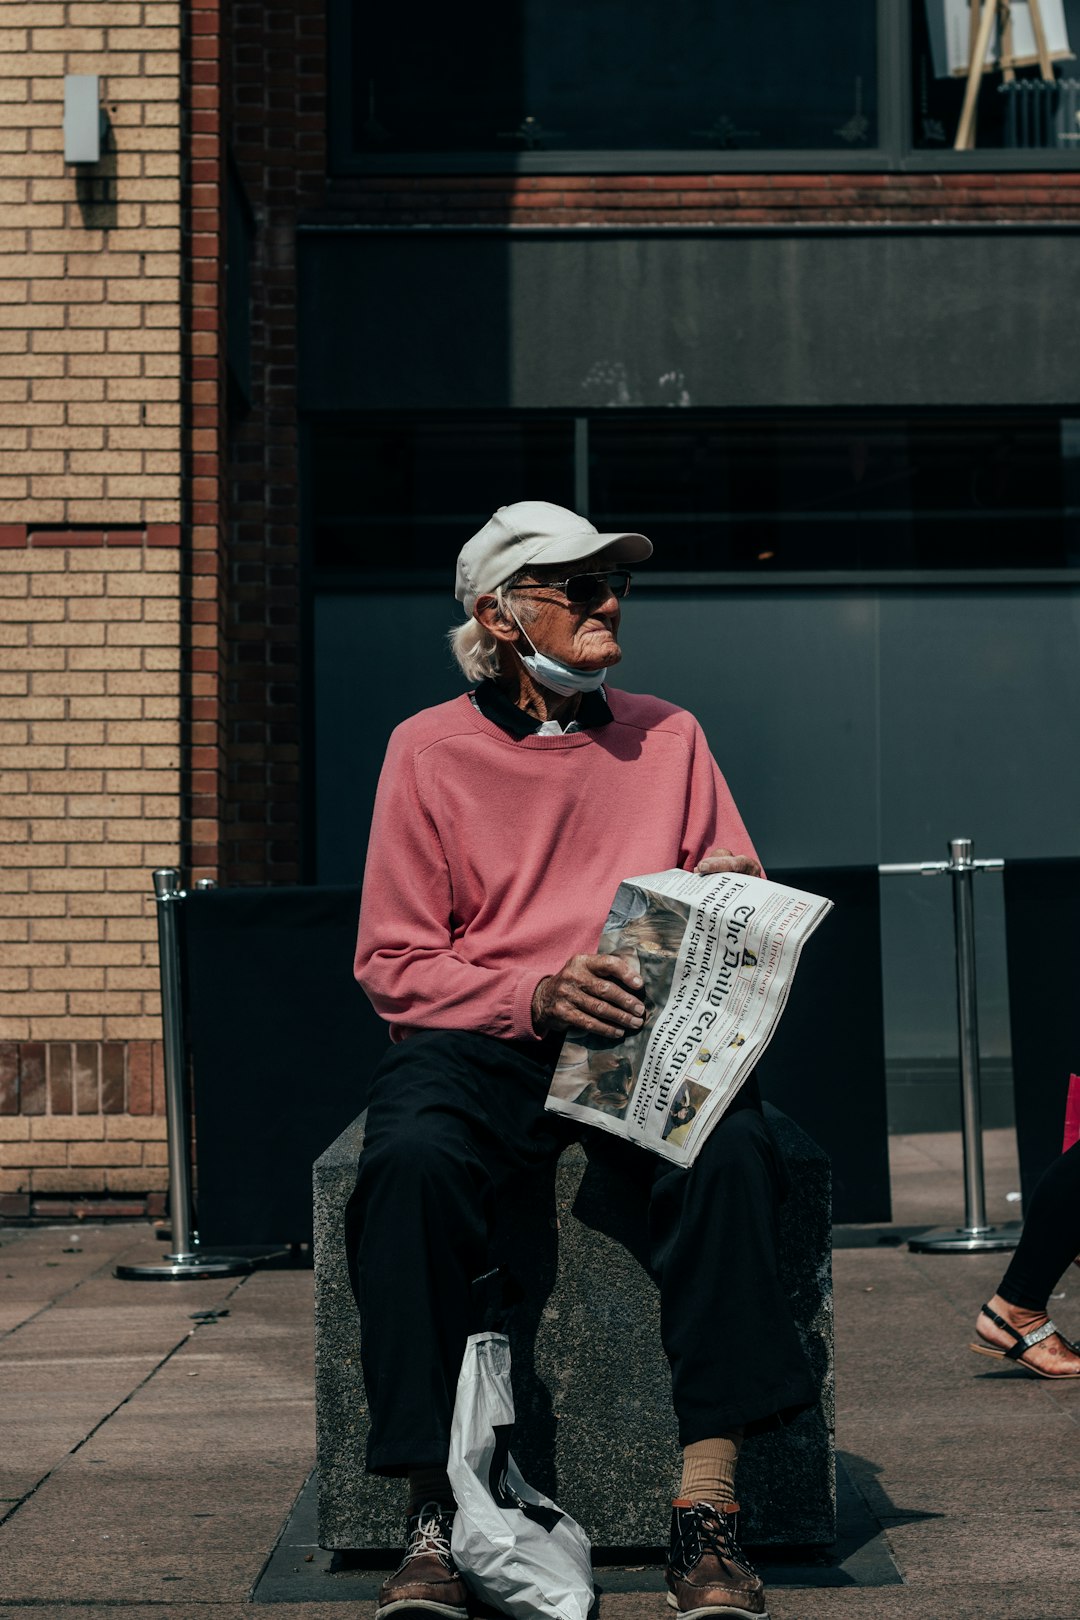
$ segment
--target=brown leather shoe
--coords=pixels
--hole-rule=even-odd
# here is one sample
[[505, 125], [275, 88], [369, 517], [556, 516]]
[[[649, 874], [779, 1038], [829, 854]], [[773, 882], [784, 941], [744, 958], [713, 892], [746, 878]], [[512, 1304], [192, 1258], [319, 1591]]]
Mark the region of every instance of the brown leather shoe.
[[405, 1553], [399, 1568], [381, 1585], [376, 1610], [377, 1620], [393, 1614], [403, 1615], [411, 1611], [440, 1616], [445, 1620], [467, 1620], [466, 1588], [451, 1555], [450, 1542], [454, 1513], [435, 1502], [429, 1502], [407, 1519]]
[[709, 1502], [678, 1499], [673, 1503], [670, 1549], [665, 1577], [670, 1590], [667, 1602], [688, 1620], [717, 1614], [727, 1620], [768, 1620], [763, 1583], [738, 1546], [736, 1537], [738, 1505], [719, 1506]]

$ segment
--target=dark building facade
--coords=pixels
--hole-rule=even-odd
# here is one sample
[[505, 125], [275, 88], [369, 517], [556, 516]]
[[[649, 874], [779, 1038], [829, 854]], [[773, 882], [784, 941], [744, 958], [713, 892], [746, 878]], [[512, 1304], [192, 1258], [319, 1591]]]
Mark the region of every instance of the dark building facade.
[[[1075, 854], [1076, 604], [1079, 338], [1068, 306], [1080, 203], [1069, 59], [1056, 59], [1054, 87], [1032, 66], [984, 76], [972, 151], [953, 151], [965, 80], [937, 75], [934, 6], [882, 3], [830, 12], [828, 35], [799, 8], [769, 4], [719, 33], [712, 10], [526, 4], [478, 9], [444, 38], [438, 7], [381, 19], [362, 7], [234, 7], [227, 139], [243, 213], [250, 311], [245, 377], [229, 408], [226, 537], [221, 875], [236, 882], [355, 881], [361, 872], [367, 815], [385, 736], [407, 711], [459, 689], [443, 652], [452, 554], [492, 507], [526, 493], [580, 506], [601, 524], [634, 522], [656, 538], [655, 566], [635, 584], [622, 679], [687, 703], [704, 721], [768, 861], [804, 865], [939, 857], [949, 836], [970, 834], [983, 855]], [[953, 1036], [947, 894], [898, 879], [884, 895], [890, 1053], [898, 1086], [949, 1069]], [[1007, 1070], [1008, 1038], [996, 887], [981, 889], [984, 1031], [991, 1080]], [[1022, 146], [1013, 106], [1027, 97], [1047, 115]]]

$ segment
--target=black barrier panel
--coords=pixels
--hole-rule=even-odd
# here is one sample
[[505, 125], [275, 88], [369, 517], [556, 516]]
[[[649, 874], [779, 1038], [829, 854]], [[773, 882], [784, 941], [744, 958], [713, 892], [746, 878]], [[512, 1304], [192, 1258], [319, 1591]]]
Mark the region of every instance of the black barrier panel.
[[189, 1041], [193, 1068], [197, 1175], [195, 1224], [203, 1246], [259, 1245], [312, 1240], [312, 1163], [366, 1105], [368, 1080], [388, 1042], [386, 1029], [351, 976], [360, 894], [353, 888], [289, 888], [195, 891], [181, 907]]
[[[366, 1105], [369, 1079], [387, 1044], [387, 1032], [351, 976], [359, 896], [352, 886], [196, 891], [180, 907], [188, 1031], [194, 1081], [197, 1179], [194, 1220], [203, 1246], [220, 1247], [310, 1241], [312, 1231], [311, 1164]], [[836, 908], [806, 948], [780, 1029], [759, 1070], [764, 1096], [795, 1119], [831, 1156], [834, 1181], [834, 1219], [843, 1222], [885, 1221], [890, 1215], [883, 1040], [878, 883], [876, 867], [786, 870], [772, 876], [832, 898]]]
[[1080, 1070], [1080, 858], [1008, 860], [1003, 870], [1014, 1098], [1023, 1203], [1026, 1210], [1037, 1181], [1061, 1151], [1069, 1075]]
[[805, 946], [780, 1026], [758, 1069], [762, 1096], [789, 1115], [830, 1155], [833, 1177], [833, 1220], [838, 1223], [887, 1222], [891, 1217], [880, 929], [880, 881], [876, 866], [769, 870], [769, 878], [831, 898], [835, 908]]

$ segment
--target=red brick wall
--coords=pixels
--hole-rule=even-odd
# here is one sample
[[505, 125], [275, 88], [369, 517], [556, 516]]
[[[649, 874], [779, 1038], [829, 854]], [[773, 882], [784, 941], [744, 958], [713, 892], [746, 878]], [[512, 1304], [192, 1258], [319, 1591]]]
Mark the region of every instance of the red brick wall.
[[1080, 173], [1011, 173], [865, 174], [747, 174], [448, 177], [397, 176], [356, 178], [334, 184], [334, 202], [343, 218], [368, 224], [646, 225], [765, 225], [992, 223], [1080, 220]]
[[231, 143], [257, 225], [252, 276], [252, 408], [231, 421], [227, 729], [228, 774], [224, 872], [231, 884], [295, 883], [300, 876], [300, 630], [296, 399], [295, 232], [297, 214], [323, 206], [326, 120], [324, 6], [309, 0], [248, 5], [239, 0], [231, 16]]
[[222, 831], [226, 782], [226, 733], [225, 720], [227, 580], [225, 558], [226, 516], [225, 439], [226, 430], [225, 317], [225, 191], [224, 76], [227, 63], [225, 16], [221, 0], [189, 0], [183, 54], [187, 129], [182, 225], [183, 258], [182, 299], [185, 345], [185, 431], [183, 447], [184, 491], [190, 530], [190, 567], [187, 581], [188, 637], [185, 651], [188, 715], [185, 797], [188, 879], [223, 878]]

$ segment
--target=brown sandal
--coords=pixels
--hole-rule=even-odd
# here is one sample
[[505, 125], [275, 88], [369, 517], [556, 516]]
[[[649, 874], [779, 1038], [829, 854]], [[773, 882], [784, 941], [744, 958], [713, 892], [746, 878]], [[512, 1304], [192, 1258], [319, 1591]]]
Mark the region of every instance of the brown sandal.
[[1056, 1335], [1071, 1348], [1077, 1348], [1066, 1338], [1049, 1318], [1043, 1325], [1023, 1336], [986, 1303], [980, 1309], [993, 1323], [1013, 1337], [1016, 1343], [1006, 1349], [986, 1344], [970, 1343], [969, 1349], [978, 1354], [998, 1359], [1010, 1360], [1036, 1376], [1046, 1379], [1071, 1379], [1080, 1378], [1080, 1372], [1048, 1372], [1023, 1359], [1027, 1351], [1044, 1340]]

